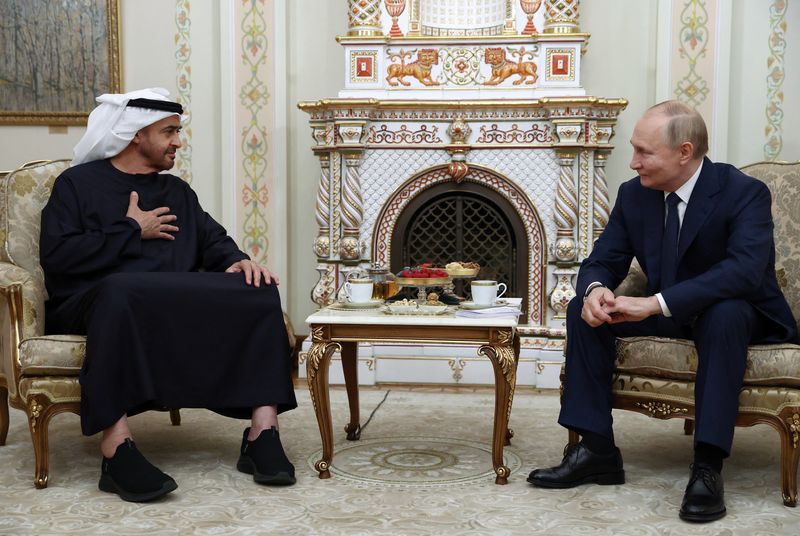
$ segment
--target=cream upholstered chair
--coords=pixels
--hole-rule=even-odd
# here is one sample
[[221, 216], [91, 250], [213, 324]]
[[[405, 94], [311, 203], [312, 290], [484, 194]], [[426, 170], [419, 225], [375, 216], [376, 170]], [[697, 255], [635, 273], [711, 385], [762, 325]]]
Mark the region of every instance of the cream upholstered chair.
[[[49, 420], [55, 415], [64, 412], [79, 413], [81, 396], [78, 377], [85, 357], [85, 337], [76, 335], [44, 335], [44, 302], [47, 296], [39, 256], [40, 214], [50, 195], [55, 179], [69, 164], [69, 160], [31, 162], [8, 174], [0, 173], [0, 446], [5, 445], [9, 424], [8, 404], [26, 412], [35, 453], [35, 472], [34, 483], [37, 488], [46, 488], [49, 474], [48, 435]], [[296, 338], [288, 316], [284, 311], [290, 350], [295, 348]], [[171, 409], [170, 416], [173, 425], [180, 425], [179, 409]]]
[[[9, 424], [8, 404], [27, 413], [35, 454], [35, 487], [47, 487], [49, 468], [48, 439], [48, 422], [54, 415], [64, 412], [79, 413], [81, 396], [78, 377], [85, 355], [85, 337], [76, 335], [44, 335], [44, 303], [47, 297], [42, 270], [39, 261], [39, 237], [41, 212], [49, 197], [55, 179], [70, 164], [67, 159], [27, 164], [0, 179], [0, 298], [0, 347], [2, 354], [0, 361], [0, 445], [5, 445]], [[170, 411], [173, 424], [180, 424], [178, 409]]]
[[[696, 350], [692, 341], [654, 337], [618, 338], [613, 387], [614, 408], [631, 410], [661, 419], [686, 418], [685, 432], [692, 433], [694, 412], [694, 381], [698, 360]], [[737, 426], [750, 426], [761, 423], [769, 424], [779, 432], [781, 443], [781, 481], [783, 501], [786, 506], [796, 506], [798, 460], [800, 456], [800, 346], [792, 344], [750, 346], [737, 421]], [[776, 266], [778, 281], [796, 319], [800, 318], [800, 163], [765, 163], [743, 166], [742, 171], [765, 182], [770, 189], [773, 199], [772, 210], [775, 224]], [[635, 262], [628, 276], [616, 290], [617, 294], [636, 296], [646, 293], [646, 277]], [[579, 437], [571, 432], [570, 443], [576, 442]]]

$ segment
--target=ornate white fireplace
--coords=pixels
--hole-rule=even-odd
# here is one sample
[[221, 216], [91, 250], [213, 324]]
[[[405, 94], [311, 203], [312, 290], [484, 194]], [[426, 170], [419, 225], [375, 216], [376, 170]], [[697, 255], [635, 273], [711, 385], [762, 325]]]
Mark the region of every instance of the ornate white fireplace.
[[[335, 99], [298, 104], [309, 115], [314, 141], [313, 151], [322, 164], [315, 211], [319, 232], [313, 245], [319, 279], [310, 296], [320, 307], [334, 300], [348, 271], [375, 261], [396, 268], [396, 227], [415, 200], [436, 188], [457, 195], [460, 191], [497, 200], [496, 206], [517, 224], [515, 243], [524, 244], [526, 251], [515, 251], [515, 258], [525, 264], [517, 294], [526, 298], [518, 384], [555, 388], [562, 357], [565, 305], [575, 295], [573, 285], [578, 266], [607, 222], [609, 204], [604, 170], [618, 113], [626, 106], [626, 100], [588, 97], [580, 82], [581, 53], [590, 36], [579, 31], [577, 0], [349, 0], [349, 34], [338, 39], [345, 52], [346, 85]], [[494, 383], [490, 364], [476, 355], [473, 348], [367, 345], [359, 349], [360, 382]], [[331, 367], [331, 381], [341, 380], [339, 366]]]

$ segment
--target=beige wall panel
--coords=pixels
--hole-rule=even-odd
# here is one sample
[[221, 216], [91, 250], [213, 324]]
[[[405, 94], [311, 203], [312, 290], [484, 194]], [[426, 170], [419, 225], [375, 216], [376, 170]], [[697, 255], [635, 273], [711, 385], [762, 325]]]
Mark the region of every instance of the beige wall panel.
[[617, 148], [609, 155], [606, 171], [611, 202], [615, 200], [618, 186], [635, 175], [629, 166], [632, 155], [629, 141], [636, 122], [643, 112], [655, 102], [655, 71], [657, 28], [657, 3], [634, 0], [609, 0], [601, 2], [581, 2], [581, 30], [591, 34], [587, 51], [581, 63], [583, 85], [589, 95], [611, 98], [625, 98], [630, 102], [617, 121], [615, 138], [611, 141]]
[[297, 109], [297, 102], [305, 100], [315, 100], [335, 97], [344, 86], [343, 50], [335, 41], [336, 35], [345, 35], [347, 30], [347, 1], [293, 0], [287, 3], [288, 34], [287, 89], [287, 109], [289, 200], [289, 275], [281, 285], [283, 296], [289, 297], [286, 307], [298, 332], [306, 333], [305, 318], [317, 308], [310, 298], [310, 293], [317, 281], [318, 274], [315, 270], [316, 260], [311, 248], [317, 232], [314, 215], [317, 186], [320, 174], [319, 162], [311, 151], [312, 141], [308, 115]]
[[221, 216], [222, 211], [221, 194], [222, 182], [229, 178], [222, 175], [220, 160], [220, 147], [222, 142], [220, 132], [220, 73], [219, 10], [215, 2], [191, 2], [190, 56], [191, 76], [191, 101], [189, 110], [191, 114], [191, 183], [205, 210], [222, 223]]

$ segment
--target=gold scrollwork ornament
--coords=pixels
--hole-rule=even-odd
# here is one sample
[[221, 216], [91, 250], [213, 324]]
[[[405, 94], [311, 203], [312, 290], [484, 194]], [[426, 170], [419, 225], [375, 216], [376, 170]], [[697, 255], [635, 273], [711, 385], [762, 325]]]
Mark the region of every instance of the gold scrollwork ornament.
[[786, 419], [789, 429], [792, 434], [792, 438], [793, 448], [797, 448], [800, 443], [800, 414], [795, 413], [787, 419]]
[[35, 432], [36, 430], [37, 421], [41, 414], [43, 407], [34, 397], [30, 402], [29, 407], [29, 412], [30, 426], [32, 431]]
[[688, 409], [674, 406], [664, 402], [654, 402], [636, 402], [634, 405], [648, 411], [651, 417], [657, 416], [662, 417], [678, 414], [684, 414], [688, 413]]

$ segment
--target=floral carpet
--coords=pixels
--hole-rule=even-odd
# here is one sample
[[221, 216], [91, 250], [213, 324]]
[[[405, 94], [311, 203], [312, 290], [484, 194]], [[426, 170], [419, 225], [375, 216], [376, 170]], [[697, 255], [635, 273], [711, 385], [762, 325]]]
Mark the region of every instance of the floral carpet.
[[313, 467], [321, 448], [319, 433], [306, 388], [297, 388], [300, 408], [281, 417], [281, 434], [285, 448], [297, 468], [298, 484], [287, 488], [264, 488], [234, 469], [244, 423], [201, 410], [182, 410], [183, 425], [172, 428], [167, 414], [150, 413], [131, 418], [135, 441], [148, 458], [176, 479], [180, 487], [162, 501], [144, 504], [127, 503], [97, 489], [100, 461], [97, 437], [81, 437], [77, 416], [57, 415], [50, 426], [50, 486], [40, 491], [33, 488], [33, 454], [24, 414], [12, 409], [8, 444], [0, 449], [0, 534], [229, 535], [240, 534], [327, 535], [527, 534], [558, 535], [795, 535], [800, 533], [800, 509], [783, 507], [780, 494], [777, 434], [765, 425], [737, 430], [732, 456], [725, 466], [727, 517], [713, 524], [690, 525], [677, 518], [691, 455], [691, 438], [682, 434], [682, 421], [659, 421], [628, 412], [615, 412], [615, 431], [625, 462], [627, 484], [620, 486], [589, 485], [569, 490], [539, 490], [524, 482], [530, 469], [559, 463], [567, 434], [557, 425], [558, 396], [517, 390], [510, 424], [516, 433], [506, 452], [506, 464], [513, 470], [507, 486], [495, 486], [491, 463], [491, 422], [494, 398], [491, 392], [438, 392], [434, 389], [366, 389], [361, 392], [362, 440], [347, 442], [343, 429], [348, 413], [346, 393], [339, 388], [331, 392], [336, 446], [330, 480], [319, 480]]

